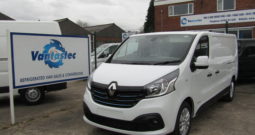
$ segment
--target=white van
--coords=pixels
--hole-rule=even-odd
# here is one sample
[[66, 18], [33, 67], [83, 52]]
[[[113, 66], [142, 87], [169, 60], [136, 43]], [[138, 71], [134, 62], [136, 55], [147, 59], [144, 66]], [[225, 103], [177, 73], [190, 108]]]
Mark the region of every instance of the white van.
[[[98, 67], [104, 62], [113, 54], [120, 44], [121, 43], [108, 43], [100, 45], [97, 49], [97, 67]], [[95, 57], [94, 51], [91, 55], [91, 60], [92, 70], [96, 69], [95, 68], [95, 61], [94, 57]]]
[[207, 32], [167, 32], [165, 33], [159, 33], [143, 34], [132, 36], [122, 44], [118, 50], [90, 76], [84, 96], [84, 115], [83, 119], [90, 124], [105, 129], [121, 133], [136, 135], [155, 135], [171, 133], [175, 135], [185, 135], [189, 134], [191, 123], [191, 118], [195, 117], [199, 109], [211, 101], [222, 97], [227, 101], [232, 101], [234, 97], [235, 83], [237, 78], [238, 64], [237, 38], [233, 35]]
[[[61, 35], [61, 31], [58, 23], [56, 22], [38, 22], [32, 21], [34, 22], [22, 21], [0, 21], [0, 97], [4, 97], [9, 95], [8, 70], [8, 56], [7, 35], [7, 29], [11, 32], [30, 33], [51, 34], [56, 34]], [[59, 84], [49, 85], [35, 88], [23, 89], [17, 90], [19, 91], [14, 91], [14, 95], [20, 94], [26, 103], [31, 104], [36, 104], [40, 103], [43, 99], [46, 91], [52, 91], [64, 89], [66, 88], [66, 83], [61, 83]]]

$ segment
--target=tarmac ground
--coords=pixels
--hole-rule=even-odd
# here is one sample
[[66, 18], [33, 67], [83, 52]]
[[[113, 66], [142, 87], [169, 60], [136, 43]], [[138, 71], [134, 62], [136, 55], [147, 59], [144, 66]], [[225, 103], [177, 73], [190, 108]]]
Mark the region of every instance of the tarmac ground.
[[[94, 127], [84, 122], [82, 118], [83, 114], [82, 106], [84, 90], [85, 90], [85, 81], [77, 81], [68, 83], [68, 89], [61, 91], [47, 93], [44, 103], [36, 106], [28, 106], [21, 102], [20, 96], [15, 97], [15, 111], [17, 124], [11, 126], [10, 124], [9, 97], [0, 98], [0, 134], [3, 135], [75, 135], [117, 135], [120, 133], [115, 133]], [[255, 134], [255, 80], [246, 80], [238, 83], [236, 90], [236, 96], [233, 102], [227, 103], [220, 101], [217, 102], [200, 113], [197, 117], [193, 119], [190, 135], [250, 135]]]

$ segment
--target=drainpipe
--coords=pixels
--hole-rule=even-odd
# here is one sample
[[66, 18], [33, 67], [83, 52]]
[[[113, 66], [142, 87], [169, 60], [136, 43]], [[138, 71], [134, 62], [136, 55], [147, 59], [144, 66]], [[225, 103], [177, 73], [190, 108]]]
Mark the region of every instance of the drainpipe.
[[163, 12], [162, 8], [160, 12], [161, 20], [161, 31], [163, 31]]
[[229, 22], [227, 20], [225, 25], [226, 33], [229, 33]]

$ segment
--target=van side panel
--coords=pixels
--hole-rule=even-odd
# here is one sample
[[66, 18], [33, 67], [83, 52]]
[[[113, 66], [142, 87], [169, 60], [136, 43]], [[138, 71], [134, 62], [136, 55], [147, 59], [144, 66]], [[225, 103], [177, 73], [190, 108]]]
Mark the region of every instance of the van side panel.
[[[7, 53], [8, 51], [7, 47], [6, 43], [7, 45], [6, 39], [6, 35], [0, 35], [0, 58], [7, 58], [8, 57]], [[0, 59], [0, 63], [2, 61], [4, 61], [4, 59]]]
[[7, 59], [8, 55], [7, 53], [8, 51], [7, 46], [6, 37], [7, 36], [3, 35], [1, 36], [0, 37], [0, 87], [8, 86], [8, 71], [7, 73], [8, 69], [8, 57]]
[[6, 61], [1, 61], [1, 59], [4, 60], [4, 59], [0, 58], [0, 87], [7, 86], [8, 86], [8, 71], [7, 73], [8, 69], [8, 62]]
[[210, 61], [212, 64], [214, 70], [213, 73], [214, 74], [213, 81], [215, 82], [214, 93], [211, 93], [212, 95], [213, 96], [217, 94], [229, 86], [232, 78], [235, 74], [236, 66], [236, 57], [237, 53], [236, 42], [236, 38], [233, 36], [226, 36], [225, 34], [223, 35], [215, 35], [211, 36], [211, 40], [210, 57]]

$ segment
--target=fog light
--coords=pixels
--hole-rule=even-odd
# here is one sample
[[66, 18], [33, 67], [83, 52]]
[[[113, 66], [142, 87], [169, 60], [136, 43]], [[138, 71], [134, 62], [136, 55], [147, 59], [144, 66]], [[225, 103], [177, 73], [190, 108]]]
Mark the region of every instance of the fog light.
[[164, 124], [162, 117], [158, 114], [147, 114], [140, 116], [133, 121], [138, 124], [136, 126], [143, 129], [145, 131], [151, 131], [158, 130], [164, 128], [165, 125]]

